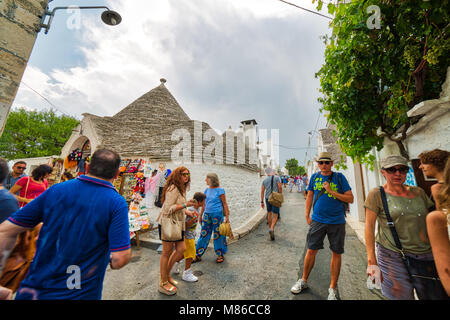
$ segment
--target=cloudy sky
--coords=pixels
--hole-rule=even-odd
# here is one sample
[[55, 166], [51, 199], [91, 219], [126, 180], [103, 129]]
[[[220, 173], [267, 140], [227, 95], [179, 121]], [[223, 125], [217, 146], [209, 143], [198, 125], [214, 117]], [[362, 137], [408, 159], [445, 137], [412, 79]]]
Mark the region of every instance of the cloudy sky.
[[[260, 129], [279, 129], [280, 161], [283, 166], [287, 158], [295, 157], [303, 165], [308, 144], [308, 131], [325, 127], [326, 121], [319, 113], [319, 80], [313, 77], [323, 63], [324, 43], [319, 37], [329, 32], [329, 20], [275, 0], [94, 0], [54, 0], [49, 7], [76, 5], [105, 5], [121, 14], [123, 23], [113, 27], [103, 24], [100, 19], [101, 10], [82, 10], [80, 15], [58, 10], [48, 34], [40, 31], [16, 98], [12, 107], [23, 106], [32, 109], [47, 109], [51, 106], [42, 96], [51, 102], [60, 111], [81, 119], [81, 114], [87, 112], [101, 116], [112, 116], [140, 96], [160, 84], [159, 78], [167, 79], [166, 85], [190, 118], [207, 122], [214, 128], [224, 130], [230, 125], [236, 130], [242, 120], [255, 119]], [[310, 0], [291, 0], [295, 4], [314, 10]], [[316, 146], [316, 134], [311, 141], [311, 146]], [[307, 159], [316, 151], [310, 149]]]

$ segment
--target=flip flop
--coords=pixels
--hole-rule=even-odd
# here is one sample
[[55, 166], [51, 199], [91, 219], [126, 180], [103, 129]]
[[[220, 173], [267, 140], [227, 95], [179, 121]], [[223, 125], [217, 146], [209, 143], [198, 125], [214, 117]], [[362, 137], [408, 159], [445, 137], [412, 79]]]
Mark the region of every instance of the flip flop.
[[222, 263], [224, 261], [224, 257], [223, 256], [219, 256], [216, 260], [217, 263]]

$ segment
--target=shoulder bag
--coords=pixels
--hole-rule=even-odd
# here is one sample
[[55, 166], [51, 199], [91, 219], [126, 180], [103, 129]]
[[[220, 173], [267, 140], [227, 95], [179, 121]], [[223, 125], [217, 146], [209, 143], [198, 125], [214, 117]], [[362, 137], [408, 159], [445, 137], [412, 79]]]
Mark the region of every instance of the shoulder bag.
[[379, 186], [383, 206], [390, 230], [394, 239], [396, 247], [400, 250], [402, 260], [404, 263], [414, 288], [416, 289], [417, 296], [421, 300], [430, 300], [432, 295], [433, 299], [449, 299], [440, 281], [435, 264], [433, 260], [429, 261], [419, 260], [405, 254], [393, 221], [390, 215], [386, 196], [384, 188]]
[[268, 202], [273, 206], [277, 207], [281, 207], [284, 200], [282, 193], [276, 192], [274, 192], [273, 185], [274, 180], [274, 176], [272, 176], [271, 187], [271, 191], [272, 191], [268, 199]]

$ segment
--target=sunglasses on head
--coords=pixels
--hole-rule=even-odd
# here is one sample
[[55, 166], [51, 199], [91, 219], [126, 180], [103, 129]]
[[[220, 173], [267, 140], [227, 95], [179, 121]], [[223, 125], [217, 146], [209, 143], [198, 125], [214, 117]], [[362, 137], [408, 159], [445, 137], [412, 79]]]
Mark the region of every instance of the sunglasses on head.
[[317, 162], [321, 165], [326, 164], [327, 165], [331, 163], [331, 161], [319, 161]]
[[404, 174], [405, 172], [406, 174], [409, 170], [409, 167], [402, 167], [398, 168], [392, 167], [390, 168], [384, 168], [384, 170], [390, 173], [396, 173], [397, 171]]

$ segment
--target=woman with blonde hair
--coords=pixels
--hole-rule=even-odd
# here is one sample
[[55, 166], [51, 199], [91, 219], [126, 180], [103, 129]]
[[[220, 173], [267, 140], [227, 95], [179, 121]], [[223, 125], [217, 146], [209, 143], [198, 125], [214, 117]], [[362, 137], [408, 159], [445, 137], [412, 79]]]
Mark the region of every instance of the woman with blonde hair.
[[201, 257], [205, 252], [208, 246], [212, 234], [214, 243], [214, 249], [217, 256], [216, 262], [220, 263], [224, 261], [224, 255], [227, 251], [226, 237], [219, 234], [219, 226], [224, 220], [225, 215], [225, 222], [229, 224], [229, 211], [225, 195], [225, 190], [221, 188], [217, 174], [213, 173], [209, 173], [206, 178], [206, 182], [208, 186], [203, 193], [206, 195], [205, 206], [201, 209], [199, 221], [202, 227], [200, 237], [196, 245], [197, 256], [194, 262], [201, 261]]
[[186, 193], [190, 184], [190, 173], [188, 169], [184, 167], [179, 167], [172, 172], [167, 180], [163, 189], [161, 197], [162, 209], [156, 221], [159, 223], [159, 232], [162, 243], [162, 251], [160, 261], [160, 274], [159, 291], [164, 294], [169, 295], [175, 295], [177, 291], [176, 285], [179, 283], [170, 276], [170, 272], [175, 262], [180, 260], [184, 256], [185, 246], [184, 238], [185, 226], [185, 213], [186, 208], [195, 204], [194, 200], [186, 201]]
[[448, 296], [450, 297], [450, 274], [449, 270], [450, 262], [450, 244], [448, 224], [450, 223], [450, 216], [448, 212], [450, 209], [450, 159], [448, 159], [444, 170], [443, 181], [440, 192], [437, 196], [438, 204], [439, 202], [441, 210], [432, 212], [428, 215], [426, 220], [428, 233], [436, 266], [440, 280]]

